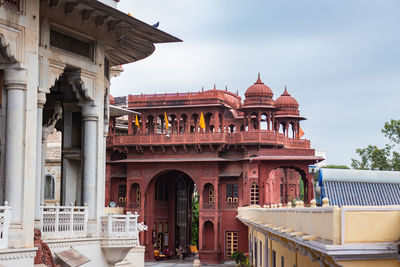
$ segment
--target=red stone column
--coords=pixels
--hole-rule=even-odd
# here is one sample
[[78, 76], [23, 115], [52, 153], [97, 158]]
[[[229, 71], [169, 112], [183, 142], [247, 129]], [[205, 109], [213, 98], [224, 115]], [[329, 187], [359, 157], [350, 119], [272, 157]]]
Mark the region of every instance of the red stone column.
[[144, 113], [142, 113], [141, 116], [141, 128], [140, 130], [142, 134], [145, 134], [146, 132], [146, 117]]
[[133, 117], [134, 116], [130, 115], [128, 117], [128, 135], [133, 135]]

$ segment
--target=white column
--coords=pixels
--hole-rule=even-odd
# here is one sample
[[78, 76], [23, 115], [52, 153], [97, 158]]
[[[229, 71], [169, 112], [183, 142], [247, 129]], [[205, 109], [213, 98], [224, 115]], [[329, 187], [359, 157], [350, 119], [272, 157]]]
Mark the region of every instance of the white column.
[[24, 145], [23, 131], [24, 129], [24, 92], [27, 86], [27, 73], [25, 69], [4, 69], [4, 84], [7, 91], [7, 104], [6, 127], [6, 145], [5, 168], [5, 199], [12, 208], [12, 213], [11, 224], [17, 224], [22, 226], [23, 186], [23, 179], [24, 159], [23, 155]]
[[39, 92], [38, 95], [37, 118], [37, 134], [36, 157], [36, 176], [35, 181], [36, 185], [35, 190], [35, 222], [38, 222], [40, 219], [40, 206], [42, 202], [43, 185], [42, 181], [43, 177], [42, 172], [42, 136], [43, 114], [43, 109], [46, 99], [45, 92]]
[[83, 145], [84, 143], [83, 152], [83, 170], [82, 193], [82, 197], [83, 203], [87, 203], [89, 210], [89, 220], [96, 220], [96, 212], [97, 208], [96, 201], [97, 183], [96, 185], [97, 169], [96, 159], [97, 157], [97, 139], [98, 141], [97, 123], [98, 117], [97, 106], [88, 104], [84, 104], [82, 107], [83, 133]]

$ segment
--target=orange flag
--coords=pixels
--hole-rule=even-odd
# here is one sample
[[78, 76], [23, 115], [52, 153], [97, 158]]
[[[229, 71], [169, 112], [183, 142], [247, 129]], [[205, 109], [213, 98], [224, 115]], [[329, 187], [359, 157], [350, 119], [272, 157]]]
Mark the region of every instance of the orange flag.
[[204, 117], [203, 112], [201, 112], [200, 121], [199, 122], [199, 126], [204, 130], [206, 126]]
[[168, 118], [166, 112], [165, 112], [164, 116], [165, 114], [165, 125], [167, 131], [169, 127], [169, 123]]
[[304, 134], [305, 134], [303, 130], [302, 131], [301, 127], [299, 127], [298, 137], [300, 140], [301, 136], [302, 138]]
[[140, 128], [139, 121], [136, 113], [135, 121], [135, 125], [139, 128]]

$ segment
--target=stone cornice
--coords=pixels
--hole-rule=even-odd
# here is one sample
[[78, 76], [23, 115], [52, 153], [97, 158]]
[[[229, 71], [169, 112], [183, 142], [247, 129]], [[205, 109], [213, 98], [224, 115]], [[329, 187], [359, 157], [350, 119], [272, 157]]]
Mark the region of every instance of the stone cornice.
[[298, 251], [300, 253], [305, 256], [310, 256], [313, 260], [324, 261], [321, 262], [322, 266], [331, 266], [329, 267], [340, 266], [335, 262], [342, 259], [363, 260], [366, 256], [370, 259], [378, 259], [395, 258], [397, 254], [397, 248], [395, 243], [364, 243], [340, 245], [326, 244], [316, 241], [312, 241], [304, 240], [300, 237], [291, 235], [275, 228], [266, 226], [242, 217], [236, 217], [248, 227], [254, 228], [258, 231], [263, 233], [271, 239], [278, 242], [285, 247], [294, 252]]
[[1, 249], [0, 252], [0, 261], [11, 260], [17, 260], [21, 259], [32, 258], [32, 259], [36, 256], [36, 252], [37, 248], [33, 247], [35, 248], [26, 248], [6, 249]]

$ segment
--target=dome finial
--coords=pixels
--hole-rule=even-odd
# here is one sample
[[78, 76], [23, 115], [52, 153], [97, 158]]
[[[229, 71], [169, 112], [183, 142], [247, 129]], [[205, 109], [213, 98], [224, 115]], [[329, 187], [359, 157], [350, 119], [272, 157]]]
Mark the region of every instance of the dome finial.
[[285, 84], [285, 88], [283, 93], [282, 96], [290, 96], [290, 95], [287, 91], [287, 87]]
[[260, 76], [260, 72], [258, 72], [258, 78], [256, 82], [257, 83], [259, 84], [263, 82], [261, 81]]

